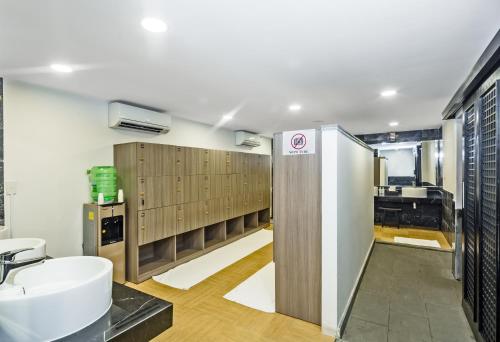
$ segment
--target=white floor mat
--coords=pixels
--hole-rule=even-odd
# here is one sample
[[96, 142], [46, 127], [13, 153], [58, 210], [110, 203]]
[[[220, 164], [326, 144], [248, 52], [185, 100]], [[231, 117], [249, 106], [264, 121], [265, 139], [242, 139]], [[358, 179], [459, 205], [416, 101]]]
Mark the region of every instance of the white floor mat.
[[429, 247], [442, 248], [437, 240], [431, 240], [419, 239], [400, 237], [394, 237], [394, 241], [398, 243], [408, 244], [412, 245]]
[[193, 286], [221, 270], [270, 243], [273, 241], [273, 231], [263, 229], [255, 233], [217, 249], [207, 254], [180, 265], [162, 274], [153, 277], [154, 280], [161, 283], [175, 288], [187, 290]]
[[229, 300], [261, 311], [272, 313], [275, 313], [275, 264], [271, 262], [236, 287], [223, 297]]

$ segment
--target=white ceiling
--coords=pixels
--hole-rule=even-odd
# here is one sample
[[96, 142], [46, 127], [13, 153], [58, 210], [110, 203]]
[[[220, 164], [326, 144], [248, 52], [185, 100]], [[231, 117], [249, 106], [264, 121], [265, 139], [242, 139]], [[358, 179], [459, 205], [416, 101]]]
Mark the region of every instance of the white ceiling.
[[[121, 99], [167, 110], [174, 115], [215, 125], [224, 113], [237, 109], [236, 117], [225, 126], [255, 131], [268, 135], [276, 131], [320, 126], [319, 120], [340, 124], [355, 134], [391, 131], [388, 121], [400, 121], [399, 130], [439, 127], [441, 112], [486, 46], [500, 27], [500, 0], [415, 0], [411, 1], [391, 0], [265, 0], [174, 0], [168, 1], [108, 0], [0, 0], [0, 75], [107, 100]], [[168, 22], [168, 32], [156, 35], [142, 29], [140, 22], [144, 16], [158, 17]], [[68, 63], [79, 69], [70, 74], [56, 74], [47, 67], [53, 63]], [[379, 91], [394, 87], [400, 92], [395, 98], [380, 98]], [[301, 103], [303, 108], [300, 113], [290, 113], [287, 108], [291, 102]]]

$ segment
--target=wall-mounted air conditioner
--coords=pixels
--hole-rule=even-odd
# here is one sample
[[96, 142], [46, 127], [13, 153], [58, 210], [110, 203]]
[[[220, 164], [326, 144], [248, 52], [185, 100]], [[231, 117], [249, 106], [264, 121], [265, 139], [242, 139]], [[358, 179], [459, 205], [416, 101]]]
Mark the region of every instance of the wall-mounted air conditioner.
[[164, 134], [169, 132], [171, 125], [171, 116], [167, 114], [126, 104], [119, 102], [110, 102], [108, 109], [108, 126], [112, 128], [132, 130], [152, 133], [157, 134]]
[[236, 145], [239, 146], [245, 145], [243, 146], [257, 147], [261, 145], [260, 138], [257, 134], [245, 131], [236, 131], [235, 133], [236, 141]]

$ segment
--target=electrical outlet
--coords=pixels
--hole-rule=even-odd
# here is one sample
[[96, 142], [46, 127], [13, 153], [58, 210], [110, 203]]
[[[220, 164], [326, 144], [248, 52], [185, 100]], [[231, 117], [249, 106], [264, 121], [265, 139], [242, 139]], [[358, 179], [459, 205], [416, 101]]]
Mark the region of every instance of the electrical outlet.
[[17, 181], [5, 181], [5, 194], [9, 196], [13, 196], [17, 194]]

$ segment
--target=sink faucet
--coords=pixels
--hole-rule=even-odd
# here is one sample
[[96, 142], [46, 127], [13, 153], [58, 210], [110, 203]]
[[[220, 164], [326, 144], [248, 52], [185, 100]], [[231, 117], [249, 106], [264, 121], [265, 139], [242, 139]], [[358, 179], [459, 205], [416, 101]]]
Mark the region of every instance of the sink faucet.
[[46, 257], [40, 257], [17, 261], [15, 259], [17, 254], [26, 251], [32, 250], [35, 248], [21, 248], [23, 249], [18, 249], [5, 252], [0, 254], [0, 285], [4, 283], [10, 271], [22, 267], [35, 264], [44, 262]]

